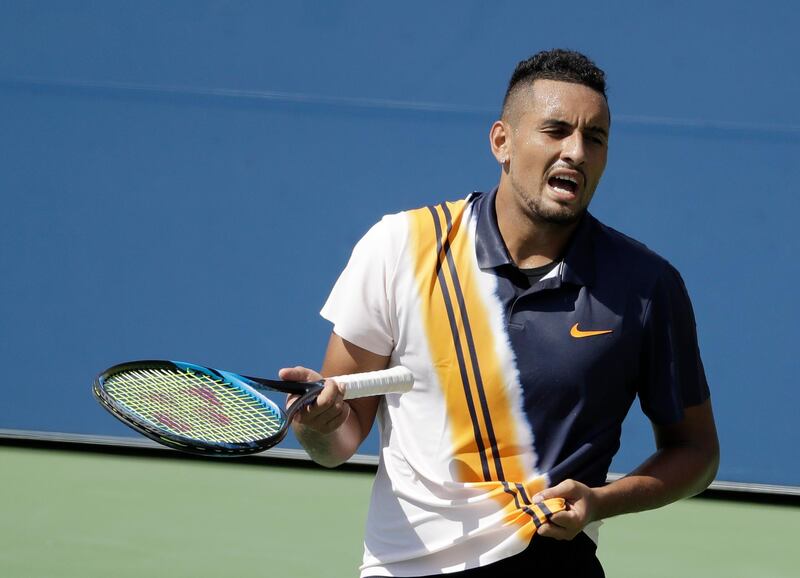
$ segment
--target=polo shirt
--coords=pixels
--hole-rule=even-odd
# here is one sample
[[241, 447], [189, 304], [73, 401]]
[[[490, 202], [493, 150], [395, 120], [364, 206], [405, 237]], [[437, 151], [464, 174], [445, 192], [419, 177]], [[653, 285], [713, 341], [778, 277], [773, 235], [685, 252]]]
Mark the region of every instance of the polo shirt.
[[[386, 395], [379, 404], [380, 456], [366, 527], [362, 576], [415, 576], [450, 572], [485, 565], [523, 551], [536, 534], [536, 528], [557, 503], [531, 504], [532, 495], [569, 477], [591, 486], [602, 485], [619, 443], [622, 422], [637, 394], [645, 414], [659, 425], [681, 421], [684, 408], [701, 403], [709, 394], [697, 344], [694, 316], [683, 282], [674, 267], [641, 244], [604, 225], [587, 213], [580, 221], [559, 265], [532, 286], [511, 260], [496, 224], [495, 191], [384, 217], [359, 241], [321, 312], [343, 339], [413, 370], [415, 387], [405, 395]], [[585, 530], [596, 542], [597, 524]]]
[[700, 404], [708, 398], [709, 392], [697, 342], [695, 320], [687, 290], [676, 268], [642, 244], [599, 222], [589, 213], [581, 220], [559, 266], [534, 286], [527, 289], [505, 247], [497, 225], [493, 193], [475, 199], [478, 216], [476, 248], [479, 267], [498, 276], [497, 296], [504, 305], [508, 335], [515, 351], [531, 352], [516, 359], [526, 390], [526, 408], [541, 459], [541, 467], [549, 472], [552, 485], [570, 477], [591, 486], [603, 485], [614, 453], [618, 450], [622, 422], [637, 394], [645, 414], [655, 423], [664, 425], [681, 421], [684, 407]]

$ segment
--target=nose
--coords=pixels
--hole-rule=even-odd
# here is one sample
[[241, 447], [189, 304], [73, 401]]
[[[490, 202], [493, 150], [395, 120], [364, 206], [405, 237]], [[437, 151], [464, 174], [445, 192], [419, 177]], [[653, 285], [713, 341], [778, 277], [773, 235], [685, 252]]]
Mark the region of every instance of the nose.
[[562, 140], [562, 144], [561, 159], [570, 162], [573, 166], [578, 166], [584, 163], [586, 154], [584, 138], [581, 132], [575, 129], [569, 136]]

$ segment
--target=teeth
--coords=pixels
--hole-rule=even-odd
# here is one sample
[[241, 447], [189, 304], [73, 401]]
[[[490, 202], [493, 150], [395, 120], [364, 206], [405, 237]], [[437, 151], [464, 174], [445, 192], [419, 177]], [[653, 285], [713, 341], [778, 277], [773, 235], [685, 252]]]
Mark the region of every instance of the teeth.
[[578, 183], [576, 179], [570, 176], [562, 175], [556, 175], [555, 178], [563, 180], [569, 181], [577, 185]]

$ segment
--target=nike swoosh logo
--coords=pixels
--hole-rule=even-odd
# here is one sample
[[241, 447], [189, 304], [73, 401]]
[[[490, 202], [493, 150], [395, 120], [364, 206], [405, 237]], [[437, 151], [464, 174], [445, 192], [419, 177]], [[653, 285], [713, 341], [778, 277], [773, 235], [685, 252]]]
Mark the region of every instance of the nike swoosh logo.
[[579, 329], [579, 322], [570, 328], [570, 335], [575, 338], [583, 338], [605, 334], [613, 333], [613, 330], [595, 330], [583, 331]]

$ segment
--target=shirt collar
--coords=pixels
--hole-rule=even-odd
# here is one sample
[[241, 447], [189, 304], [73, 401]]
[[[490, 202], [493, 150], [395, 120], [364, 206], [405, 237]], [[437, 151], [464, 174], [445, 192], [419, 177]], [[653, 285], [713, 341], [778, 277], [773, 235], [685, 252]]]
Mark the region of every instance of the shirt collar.
[[489, 269], [509, 264], [514, 264], [506, 248], [498, 227], [495, 206], [497, 187], [489, 193], [484, 193], [477, 197], [476, 201], [478, 205], [476, 229], [476, 253], [478, 264], [481, 269]]
[[[478, 265], [482, 270], [498, 268], [504, 265], [516, 266], [508, 253], [498, 227], [495, 206], [497, 187], [489, 193], [480, 194], [476, 199], [477, 209], [476, 236], [476, 254]], [[581, 285], [592, 285], [595, 277], [595, 269], [593, 231], [598, 224], [597, 220], [587, 212], [581, 220], [568, 245], [560, 272], [561, 281]]]

